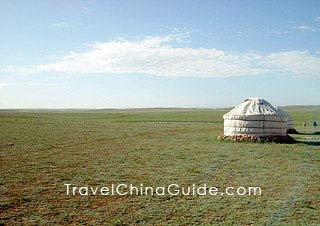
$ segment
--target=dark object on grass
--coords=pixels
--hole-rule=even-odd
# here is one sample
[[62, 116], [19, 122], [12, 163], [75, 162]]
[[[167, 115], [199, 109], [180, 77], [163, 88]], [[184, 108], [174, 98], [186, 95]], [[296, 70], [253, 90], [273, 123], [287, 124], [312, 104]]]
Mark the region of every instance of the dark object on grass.
[[299, 133], [296, 129], [292, 128], [289, 128], [287, 131], [288, 134], [299, 134]]
[[291, 144], [292, 143], [296, 143], [296, 141], [292, 137], [288, 135], [284, 136], [275, 136], [277, 135], [271, 136], [262, 137], [246, 136], [237, 135], [231, 136], [219, 135], [218, 138], [223, 139], [235, 141], [246, 141], [260, 143], [274, 142], [277, 143], [287, 143]]

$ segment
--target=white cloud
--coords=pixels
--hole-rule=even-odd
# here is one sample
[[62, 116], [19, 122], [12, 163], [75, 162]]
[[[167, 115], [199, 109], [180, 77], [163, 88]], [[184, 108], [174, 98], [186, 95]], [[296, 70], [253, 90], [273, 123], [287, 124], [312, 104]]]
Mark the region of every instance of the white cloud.
[[36, 67], [38, 66], [19, 66], [11, 65], [0, 69], [0, 72], [5, 73], [23, 74], [36, 74], [42, 72]]
[[52, 23], [50, 24], [54, 27], [61, 28], [69, 28], [79, 26], [83, 25], [82, 24], [82, 22], [66, 23], [68, 22], [54, 22], [56, 23]]
[[228, 52], [216, 49], [196, 48], [185, 46], [186, 42], [180, 42], [181, 37], [177, 34], [173, 35], [149, 37], [138, 40], [131, 41], [123, 39], [119, 39], [115, 41], [91, 44], [86, 52], [72, 52], [57, 58], [57, 61], [48, 64], [27, 66], [23, 67], [14, 66], [10, 66], [0, 69], [0, 71], [24, 74], [47, 73], [45, 72], [61, 73], [69, 76], [71, 75], [97, 73], [106, 74], [147, 74], [155, 76], [172, 77], [226, 77], [248, 75], [259, 75], [280, 73], [282, 74], [304, 76], [302, 75], [315, 76], [320, 76], [320, 58], [311, 56], [308, 52], [302, 51], [277, 52], [267, 55], [251, 53]]
[[265, 59], [260, 62], [261, 65], [267, 68], [274, 73], [291, 74], [301, 76], [320, 76], [320, 58], [311, 56], [309, 54], [307, 51], [292, 51], [288, 52], [279, 52], [270, 54], [265, 57]]
[[299, 26], [295, 26], [294, 29], [299, 30], [305, 31], [306, 30], [310, 30], [310, 27], [307, 25], [297, 25]]
[[32, 83], [31, 86], [60, 86], [63, 84], [59, 83]]
[[320, 22], [320, 16], [318, 17], [316, 17], [315, 20], [316, 22]]
[[53, 23], [52, 25], [56, 27], [63, 27], [67, 28], [71, 26], [67, 23], [65, 22], [59, 22], [57, 23]]
[[10, 83], [6, 83], [0, 82], [0, 87], [5, 87], [12, 86], [14, 85]]

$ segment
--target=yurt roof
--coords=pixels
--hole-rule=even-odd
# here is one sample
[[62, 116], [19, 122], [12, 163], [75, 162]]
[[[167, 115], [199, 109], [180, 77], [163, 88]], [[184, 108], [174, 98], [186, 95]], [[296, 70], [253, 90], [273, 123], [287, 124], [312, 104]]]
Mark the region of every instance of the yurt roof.
[[282, 117], [289, 118], [288, 114], [287, 114], [281, 110], [274, 106], [270, 104], [270, 103], [263, 99], [258, 97], [253, 97], [245, 99], [241, 104], [240, 104], [224, 115], [224, 118], [228, 118], [234, 116], [244, 116], [242, 117], [249, 116], [256, 116], [261, 115], [278, 116]]
[[293, 121], [291, 120], [293, 120], [292, 116], [278, 108], [279, 111], [283, 113], [283, 115], [287, 116], [289, 120]]

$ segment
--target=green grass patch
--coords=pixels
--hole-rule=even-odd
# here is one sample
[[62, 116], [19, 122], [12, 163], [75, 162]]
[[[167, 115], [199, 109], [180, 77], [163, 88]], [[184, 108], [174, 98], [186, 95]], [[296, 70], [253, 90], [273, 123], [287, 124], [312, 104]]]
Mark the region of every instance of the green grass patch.
[[[50, 224], [133, 225], [270, 225], [320, 225], [320, 176], [320, 136], [317, 129], [310, 126], [313, 120], [319, 121], [320, 107], [291, 107], [283, 109], [294, 117], [295, 127], [300, 133], [292, 135], [299, 143], [292, 144], [258, 143], [224, 141], [217, 138], [223, 131], [223, 122], [222, 115], [228, 110], [190, 109], [167, 109], [48, 111], [0, 111], [0, 187], [1, 191], [0, 204], [0, 222], [6, 224], [46, 225]], [[101, 186], [113, 183], [143, 184], [147, 186], [158, 186], [176, 183], [182, 186], [206, 184], [223, 188], [229, 186], [261, 186], [262, 196], [146, 196], [88, 196], [66, 196], [65, 182], [78, 186]], [[303, 120], [308, 122], [307, 128], [302, 126]]]

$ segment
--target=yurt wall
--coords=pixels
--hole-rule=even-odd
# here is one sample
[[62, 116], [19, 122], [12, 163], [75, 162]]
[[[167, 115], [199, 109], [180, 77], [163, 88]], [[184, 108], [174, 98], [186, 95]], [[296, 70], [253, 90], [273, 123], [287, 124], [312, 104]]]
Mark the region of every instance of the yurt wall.
[[259, 98], [247, 98], [244, 102], [233, 109], [229, 112], [224, 115], [224, 136], [231, 136], [237, 135], [248, 136], [261, 137], [270, 136], [286, 136], [288, 124], [288, 115], [281, 111], [277, 108], [273, 106], [268, 102], [263, 99]]

